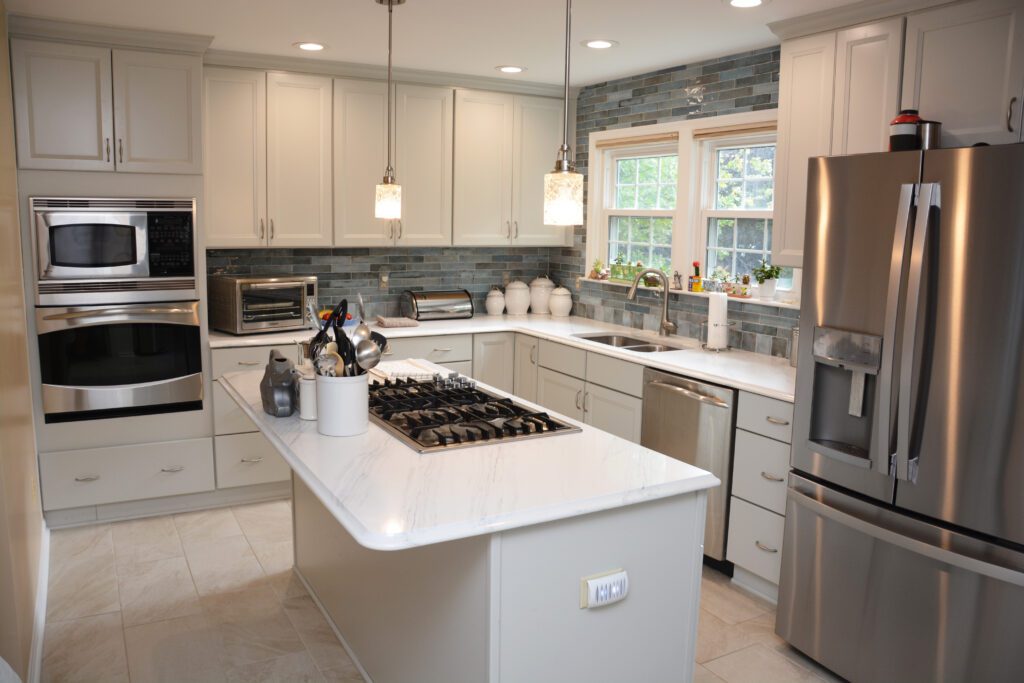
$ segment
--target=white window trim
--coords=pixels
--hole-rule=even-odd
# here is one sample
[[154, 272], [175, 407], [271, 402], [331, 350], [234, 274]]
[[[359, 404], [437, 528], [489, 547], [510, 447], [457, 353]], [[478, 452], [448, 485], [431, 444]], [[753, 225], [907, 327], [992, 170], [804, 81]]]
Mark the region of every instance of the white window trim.
[[[754, 128], [777, 123], [777, 110], [765, 110], [698, 119], [684, 120], [652, 125], [595, 132], [589, 135], [589, 151], [587, 225], [586, 272], [596, 259], [607, 262], [607, 218], [613, 210], [605, 209], [607, 193], [614, 190], [614, 183], [611, 177], [616, 157], [631, 156], [651, 150], [676, 150], [678, 156], [677, 207], [673, 213], [673, 269], [687, 276], [694, 260], [704, 261], [702, 246], [706, 238], [702, 231], [694, 229], [700, 220], [702, 206], [701, 189], [693, 179], [700, 176], [701, 153], [702, 141], [693, 136], [724, 129], [746, 127]], [[631, 138], [676, 133], [678, 137], [677, 143], [654, 143], [600, 150], [598, 145], [611, 142], [627, 144]], [[641, 215], [638, 211], [625, 211], [631, 215]]]

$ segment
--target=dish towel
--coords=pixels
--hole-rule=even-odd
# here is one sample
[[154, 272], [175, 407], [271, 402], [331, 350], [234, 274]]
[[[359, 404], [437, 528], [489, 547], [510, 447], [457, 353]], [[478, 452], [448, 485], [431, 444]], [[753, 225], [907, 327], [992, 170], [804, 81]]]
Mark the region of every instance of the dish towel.
[[407, 317], [391, 317], [377, 316], [376, 321], [377, 325], [384, 328], [407, 327], [415, 327], [419, 325], [418, 321]]

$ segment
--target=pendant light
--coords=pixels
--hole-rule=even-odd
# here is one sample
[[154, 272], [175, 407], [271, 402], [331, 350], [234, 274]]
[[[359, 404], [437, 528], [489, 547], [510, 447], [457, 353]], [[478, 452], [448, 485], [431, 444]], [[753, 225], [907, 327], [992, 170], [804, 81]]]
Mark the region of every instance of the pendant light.
[[382, 183], [376, 185], [375, 198], [375, 217], [379, 219], [396, 220], [401, 218], [401, 186], [396, 181], [392, 160], [392, 101], [392, 18], [393, 6], [403, 4], [406, 0], [375, 0], [376, 4], [386, 5], [388, 9], [388, 55], [387, 78], [387, 164]]
[[568, 114], [569, 110], [569, 84], [571, 33], [571, 0], [566, 0], [566, 29], [563, 119], [563, 140], [557, 154], [554, 170], [544, 176], [544, 225], [567, 226], [583, 225], [583, 176], [575, 171], [571, 149], [568, 144], [569, 128]]

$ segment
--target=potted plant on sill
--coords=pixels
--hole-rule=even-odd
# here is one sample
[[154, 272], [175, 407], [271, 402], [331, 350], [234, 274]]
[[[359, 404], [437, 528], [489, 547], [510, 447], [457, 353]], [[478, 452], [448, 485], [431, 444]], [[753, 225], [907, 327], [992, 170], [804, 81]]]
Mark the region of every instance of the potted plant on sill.
[[768, 264], [766, 260], [762, 259], [761, 264], [753, 269], [752, 273], [758, 283], [758, 289], [760, 298], [764, 300], [771, 300], [775, 298], [777, 281], [781, 274], [781, 267]]

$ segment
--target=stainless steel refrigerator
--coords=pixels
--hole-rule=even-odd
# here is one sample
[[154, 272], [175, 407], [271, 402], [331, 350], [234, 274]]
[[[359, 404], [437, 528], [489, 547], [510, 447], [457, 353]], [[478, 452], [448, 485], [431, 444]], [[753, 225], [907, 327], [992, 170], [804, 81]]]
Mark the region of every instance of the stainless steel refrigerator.
[[1024, 681], [1024, 145], [999, 146], [812, 159], [810, 169], [794, 432], [776, 632], [793, 646], [851, 681]]

